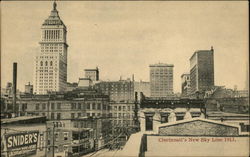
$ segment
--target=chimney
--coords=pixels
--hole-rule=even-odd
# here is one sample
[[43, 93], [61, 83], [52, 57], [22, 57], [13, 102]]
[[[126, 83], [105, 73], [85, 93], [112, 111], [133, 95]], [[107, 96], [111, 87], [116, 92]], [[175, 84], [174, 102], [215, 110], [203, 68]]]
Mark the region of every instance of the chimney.
[[13, 93], [13, 115], [15, 116], [17, 112], [16, 109], [16, 94], [17, 80], [17, 64], [15, 61], [13, 64], [13, 91], [12, 89]]

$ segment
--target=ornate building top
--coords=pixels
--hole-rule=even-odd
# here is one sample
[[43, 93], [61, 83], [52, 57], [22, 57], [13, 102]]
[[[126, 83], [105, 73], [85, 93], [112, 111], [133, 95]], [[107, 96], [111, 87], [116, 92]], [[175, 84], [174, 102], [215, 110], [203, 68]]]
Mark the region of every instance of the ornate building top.
[[58, 12], [56, 8], [57, 6], [56, 2], [54, 2], [53, 5], [53, 10], [51, 12], [50, 16], [44, 21], [43, 26], [50, 25], [64, 25], [62, 26], [66, 27], [63, 22], [60, 18]]

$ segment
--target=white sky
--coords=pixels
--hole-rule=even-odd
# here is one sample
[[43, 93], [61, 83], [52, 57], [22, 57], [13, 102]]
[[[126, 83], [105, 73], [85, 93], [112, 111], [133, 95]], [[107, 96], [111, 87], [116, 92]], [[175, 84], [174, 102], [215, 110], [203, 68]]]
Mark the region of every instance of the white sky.
[[[174, 64], [174, 92], [180, 92], [181, 81], [180, 77], [182, 73], [189, 71], [189, 59], [194, 51], [201, 49], [209, 49], [212, 45], [215, 51], [214, 55], [215, 63], [215, 85], [224, 85], [230, 89], [236, 84], [240, 90], [246, 87], [248, 64], [248, 2], [225, 1], [217, 2], [180, 1], [176, 2], [170, 1], [138, 1], [134, 2], [130, 1], [125, 2], [121, 1], [96, 1], [92, 2], [88, 1], [58, 1], [57, 6], [60, 16], [67, 27], [68, 33], [67, 37], [69, 46], [68, 53], [68, 82], [77, 82], [79, 77], [83, 77], [83, 69], [99, 66], [100, 72], [100, 78], [103, 80], [118, 80], [121, 74], [123, 79], [130, 77], [134, 74], [136, 80], [149, 81], [149, 64], [161, 62], [170, 64]], [[35, 52], [39, 50], [40, 30], [41, 24], [49, 15], [52, 8], [52, 2], [13, 1], [9, 2], [3, 1], [1, 6], [1, 84], [4, 88], [8, 81], [12, 82], [12, 62], [18, 62], [18, 88], [24, 91], [24, 86], [28, 81], [33, 82], [33, 68]]]

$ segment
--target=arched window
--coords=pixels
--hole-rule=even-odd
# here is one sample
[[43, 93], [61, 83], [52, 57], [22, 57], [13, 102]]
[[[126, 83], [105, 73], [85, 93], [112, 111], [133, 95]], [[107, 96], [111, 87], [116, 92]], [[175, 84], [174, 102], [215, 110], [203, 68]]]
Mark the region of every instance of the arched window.
[[50, 60], [50, 66], [54, 65], [53, 64], [52, 60], [51, 62]]
[[40, 65], [41, 66], [43, 66], [43, 62], [41, 60]]
[[48, 66], [48, 62], [46, 60], [45, 65], [46, 66]]

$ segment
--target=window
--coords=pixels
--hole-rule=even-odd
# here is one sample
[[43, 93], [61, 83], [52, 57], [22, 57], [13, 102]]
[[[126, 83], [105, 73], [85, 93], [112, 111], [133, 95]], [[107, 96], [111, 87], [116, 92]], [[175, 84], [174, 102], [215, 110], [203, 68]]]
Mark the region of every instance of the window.
[[119, 106], [119, 111], [121, 111], [121, 106]]
[[57, 109], [61, 109], [61, 103], [58, 103], [57, 105]]
[[78, 109], [81, 109], [81, 103], [78, 103]]
[[69, 133], [68, 132], [64, 132], [63, 134], [64, 136], [64, 140], [68, 140]]
[[61, 113], [57, 113], [57, 119], [60, 120], [61, 118]]
[[99, 111], [100, 109], [101, 111], [101, 104], [99, 102], [97, 107]]
[[36, 110], [40, 110], [39, 109], [40, 104], [36, 104]]
[[71, 118], [74, 119], [75, 117], [75, 113], [71, 113]]
[[90, 109], [90, 103], [87, 103], [87, 109]]
[[92, 105], [92, 109], [96, 109], [96, 104], [94, 102]]
[[51, 118], [53, 121], [54, 117], [54, 113], [51, 113]]
[[127, 110], [126, 109], [126, 106], [123, 106], [123, 111]]
[[42, 104], [42, 109], [45, 110], [46, 108], [46, 104]]
[[46, 66], [48, 66], [48, 62], [46, 60], [45, 65]]
[[43, 62], [41, 60], [40, 65], [41, 66], [43, 66]]
[[54, 135], [55, 135], [55, 141], [58, 141], [59, 135], [58, 131], [57, 133], [56, 131]]
[[50, 60], [50, 66], [54, 65], [53, 64], [52, 60], [51, 62]]
[[71, 105], [71, 109], [75, 109], [75, 104], [73, 102]]
[[81, 117], [81, 113], [78, 113], [78, 117]]
[[55, 104], [53, 103], [51, 103], [51, 108], [52, 110], [55, 109]]

